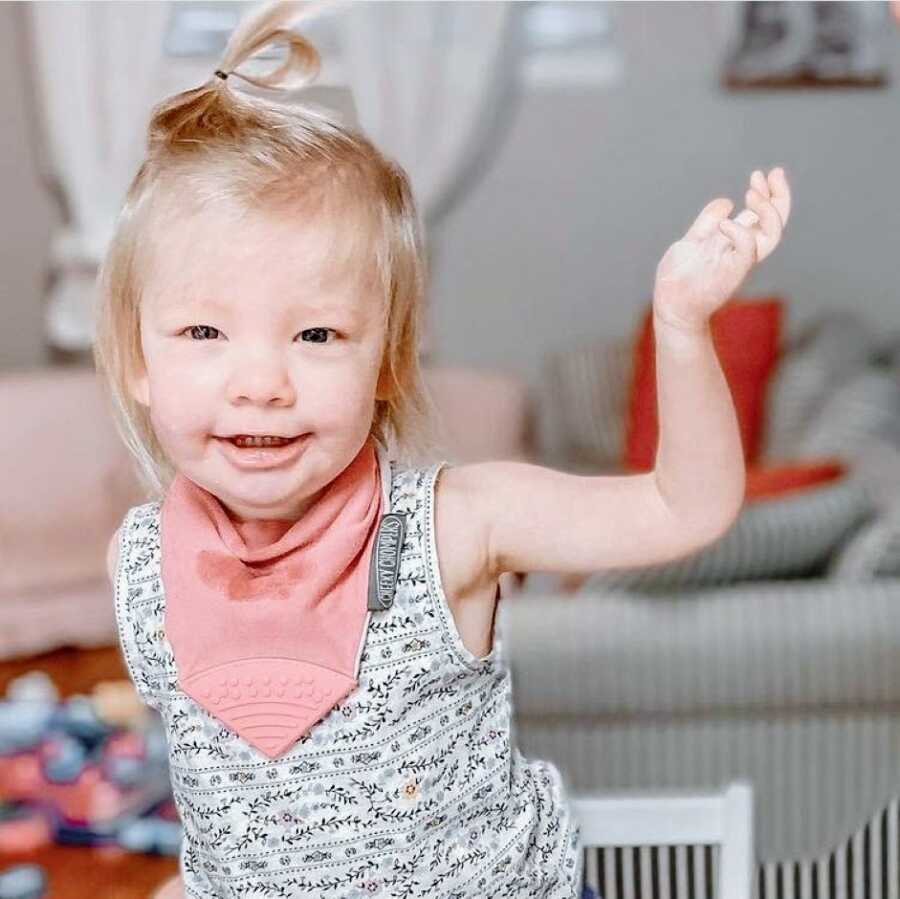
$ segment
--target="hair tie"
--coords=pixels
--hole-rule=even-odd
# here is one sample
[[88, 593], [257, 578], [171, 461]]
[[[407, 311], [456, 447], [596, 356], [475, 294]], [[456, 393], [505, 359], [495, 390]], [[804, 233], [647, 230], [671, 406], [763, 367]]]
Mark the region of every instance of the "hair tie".
[[227, 79], [228, 75], [229, 74], [219, 69], [215, 70], [214, 75], [217, 76], [223, 80]]

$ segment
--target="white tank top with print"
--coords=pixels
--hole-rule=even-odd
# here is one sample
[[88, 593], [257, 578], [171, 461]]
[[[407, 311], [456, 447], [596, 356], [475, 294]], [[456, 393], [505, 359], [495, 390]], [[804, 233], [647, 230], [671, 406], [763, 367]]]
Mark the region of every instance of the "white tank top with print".
[[357, 671], [358, 686], [280, 757], [269, 759], [224, 726], [180, 690], [173, 653], [164, 632], [165, 595], [160, 574], [160, 500], [129, 508], [121, 528], [115, 586], [115, 609], [124, 660], [142, 698], [160, 714], [166, 727], [173, 796], [185, 830], [179, 862], [187, 896], [197, 899], [236, 899], [240, 897], [307, 897], [311, 899], [527, 899], [570, 899], [580, 896], [582, 871], [580, 832], [568, 806], [565, 783], [553, 762], [525, 759], [511, 740], [511, 682], [498, 633], [488, 656], [478, 659], [462, 642], [442, 589], [434, 531], [434, 485], [444, 461], [424, 468], [403, 467], [378, 448], [387, 510], [407, 517], [395, 599], [387, 609], [369, 612]]

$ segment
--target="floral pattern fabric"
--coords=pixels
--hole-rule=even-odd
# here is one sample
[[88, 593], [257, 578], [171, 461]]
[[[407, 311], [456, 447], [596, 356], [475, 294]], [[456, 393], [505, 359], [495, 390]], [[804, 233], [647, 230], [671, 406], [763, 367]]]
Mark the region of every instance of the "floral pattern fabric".
[[121, 532], [114, 600], [122, 653], [139, 694], [161, 715], [166, 726], [173, 794], [184, 828], [180, 862], [186, 895], [195, 899], [242, 899], [246, 897], [302, 897], [310, 899], [494, 899], [573, 899], [581, 892], [582, 854], [579, 829], [570, 812], [561, 773], [550, 761], [525, 759], [510, 739], [511, 683], [498, 635], [488, 656], [477, 658], [462, 642], [442, 589], [434, 533], [434, 486], [443, 462], [424, 468], [404, 468], [391, 459], [391, 510], [407, 516], [395, 600], [389, 608], [371, 613], [359, 666], [358, 686], [282, 756], [270, 760], [221, 724], [179, 689], [175, 661], [164, 631], [165, 595], [160, 575], [159, 500], [129, 508]]

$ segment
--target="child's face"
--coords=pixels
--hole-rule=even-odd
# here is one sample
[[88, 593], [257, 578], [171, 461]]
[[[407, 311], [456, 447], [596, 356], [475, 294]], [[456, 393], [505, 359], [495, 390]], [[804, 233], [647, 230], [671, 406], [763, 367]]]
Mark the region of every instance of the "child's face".
[[[150, 278], [142, 297], [141, 330], [145, 368], [131, 388], [136, 400], [149, 407], [154, 432], [176, 469], [217, 496], [236, 518], [299, 518], [322, 489], [352, 461], [368, 436], [373, 416], [383, 347], [382, 298], [356, 272], [334, 271], [329, 261], [333, 228], [327, 224], [299, 225], [288, 220], [254, 216], [238, 222], [205, 214], [180, 221], [154, 240]], [[305, 435], [300, 453], [290, 462], [274, 467], [248, 469], [233, 458], [233, 448], [220, 438], [242, 434]]]

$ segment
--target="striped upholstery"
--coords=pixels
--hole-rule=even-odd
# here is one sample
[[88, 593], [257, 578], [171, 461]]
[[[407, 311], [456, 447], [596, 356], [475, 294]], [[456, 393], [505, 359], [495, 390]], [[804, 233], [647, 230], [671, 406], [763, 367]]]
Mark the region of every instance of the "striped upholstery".
[[[853, 585], [816, 583], [808, 580], [766, 582], [697, 591], [687, 598], [672, 596], [645, 601], [626, 593], [569, 597], [519, 595], [499, 605], [498, 622], [502, 622], [507, 657], [515, 682], [518, 717], [556, 725], [560, 718], [572, 725], [650, 723], [653, 719], [721, 715], [731, 718], [769, 713], [808, 713], [812, 707], [820, 714], [874, 710], [886, 713], [900, 706], [900, 581], [890, 578]], [[642, 760], [634, 758], [630, 766], [639, 768]], [[548, 640], [548, 620], [553, 626]]]
[[760, 866], [756, 887], [756, 899], [900, 899], [900, 800], [895, 799], [871, 817], [869, 821], [835, 849], [814, 859], [775, 861]]
[[779, 460], [797, 457], [799, 444], [808, 428], [815, 420], [828, 396], [835, 386], [865, 366], [871, 350], [871, 340], [860, 318], [851, 310], [833, 309], [821, 315], [795, 339], [787, 345], [769, 385], [766, 413], [766, 434], [761, 453], [763, 459]]
[[[855, 461], [855, 472], [862, 484], [877, 515], [893, 514], [896, 509], [900, 509], [900, 414], [892, 425], [893, 434], [887, 432], [868, 438]], [[900, 387], [900, 369], [894, 378]]]
[[830, 562], [827, 575], [831, 579], [856, 581], [879, 577], [900, 576], [900, 505], [869, 522], [850, 538]]
[[809, 426], [795, 448], [795, 455], [801, 458], [836, 456], [852, 459], [857, 458], [873, 436], [887, 433], [900, 416], [900, 389], [896, 371], [864, 370], [835, 389], [825, 402], [819, 415]]
[[601, 339], [566, 348], [563, 352], [548, 355], [545, 364], [545, 395], [541, 405], [550, 419], [551, 431], [561, 445], [555, 449], [562, 453], [571, 467], [590, 467], [599, 470], [615, 469], [621, 464], [628, 393], [631, 375], [632, 355], [630, 339], [608, 340]]

